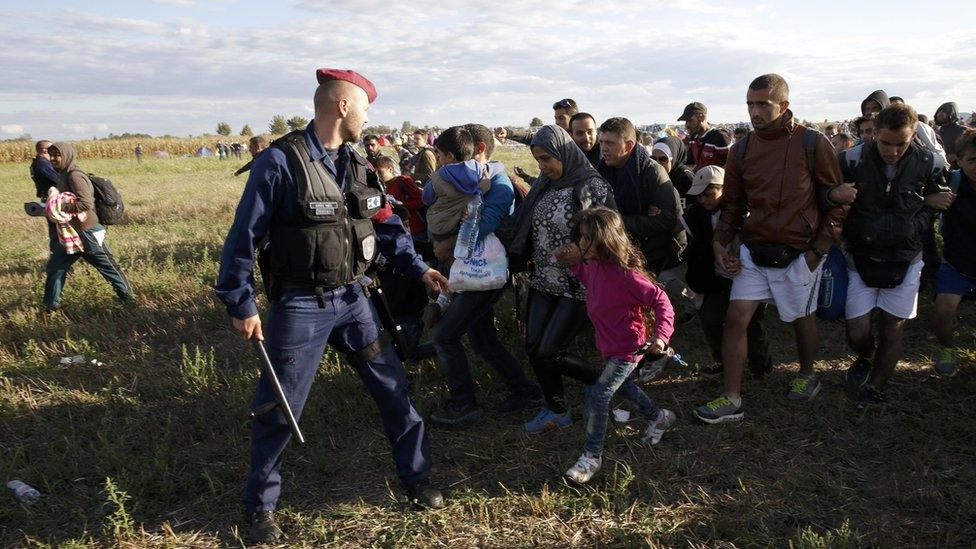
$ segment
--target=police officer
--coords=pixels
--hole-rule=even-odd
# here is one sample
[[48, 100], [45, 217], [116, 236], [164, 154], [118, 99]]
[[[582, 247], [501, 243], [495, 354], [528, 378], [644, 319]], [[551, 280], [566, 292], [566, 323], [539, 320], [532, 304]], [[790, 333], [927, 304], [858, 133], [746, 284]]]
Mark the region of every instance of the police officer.
[[[429, 445], [425, 424], [410, 400], [404, 369], [387, 337], [380, 338], [380, 324], [361, 278], [378, 250], [404, 272], [438, 291], [449, 291], [446, 278], [426, 265], [413, 249], [411, 237], [384, 199], [382, 188], [362, 157], [349, 144], [358, 141], [376, 92], [372, 83], [354, 71], [319, 68], [314, 99], [315, 117], [305, 130], [293, 131], [277, 141], [255, 160], [222, 252], [215, 294], [227, 306], [234, 328], [246, 338], [266, 340], [268, 353], [295, 416], [299, 418], [327, 343], [347, 356], [379, 408], [384, 430], [391, 444], [396, 472], [412, 502], [425, 507], [442, 507], [442, 495], [428, 480], [430, 466]], [[281, 489], [281, 455], [292, 435], [278, 408], [256, 417], [252, 423], [251, 464], [243, 495], [252, 542], [272, 543], [282, 536], [273, 514]], [[253, 256], [258, 247], [270, 303], [265, 333], [254, 300]], [[274, 399], [268, 379], [260, 377], [251, 408], [257, 409]]]

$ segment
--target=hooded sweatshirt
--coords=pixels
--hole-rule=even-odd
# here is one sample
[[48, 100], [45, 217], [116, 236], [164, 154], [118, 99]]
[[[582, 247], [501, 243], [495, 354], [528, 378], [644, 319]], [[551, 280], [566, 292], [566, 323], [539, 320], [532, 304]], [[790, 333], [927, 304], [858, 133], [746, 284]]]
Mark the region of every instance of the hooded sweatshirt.
[[948, 102], [943, 104], [937, 109], [936, 114], [944, 112], [948, 115], [949, 121], [939, 127], [938, 132], [947, 151], [954, 154], [956, 143], [959, 138], [964, 132], [966, 128], [958, 122], [959, 118], [957, 104], [954, 102]]
[[[923, 146], [945, 161], [946, 157], [944, 149], [939, 144], [936, 138], [935, 133], [927, 124], [920, 121], [916, 124], [916, 137]], [[882, 109], [887, 108], [891, 104], [887, 93], [882, 90], [876, 90], [867, 97], [861, 102], [861, 114], [864, 115], [865, 111], [865, 104], [870, 100], [876, 101], [880, 104]]]
[[865, 108], [866, 104], [869, 100], [873, 100], [877, 102], [881, 105], [881, 109], [887, 108], [891, 104], [887, 93], [882, 90], [876, 90], [863, 100], [860, 107], [861, 113], [863, 116], [865, 113]]
[[91, 181], [85, 172], [76, 165], [76, 150], [70, 143], [62, 142], [56, 142], [51, 146], [61, 153], [61, 168], [59, 172], [57, 187], [59, 192], [71, 192], [78, 198], [76, 203], [64, 206], [64, 211], [71, 213], [78, 213], [87, 212], [85, 219], [75, 218], [69, 223], [79, 232], [92, 228], [99, 223], [94, 204], [94, 189]]
[[434, 172], [424, 190], [424, 201], [429, 206], [427, 214], [428, 227], [432, 236], [436, 239], [445, 239], [456, 234], [460, 224], [461, 215], [474, 195], [479, 192], [484, 193], [488, 191], [491, 184], [487, 166], [474, 160], [446, 165]]

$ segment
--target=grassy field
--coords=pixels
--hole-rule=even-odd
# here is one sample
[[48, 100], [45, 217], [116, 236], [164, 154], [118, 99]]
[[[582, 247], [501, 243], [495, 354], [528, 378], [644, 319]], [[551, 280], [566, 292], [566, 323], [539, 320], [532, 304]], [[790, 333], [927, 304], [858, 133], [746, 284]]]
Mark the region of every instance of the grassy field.
[[[920, 319], [913, 322], [886, 409], [864, 413], [856, 411], [842, 391], [842, 372], [850, 359], [840, 323], [822, 323], [821, 371], [826, 388], [812, 404], [793, 406], [782, 397], [797, 358], [791, 332], [769, 315], [767, 321], [777, 368], [768, 380], [745, 385], [746, 420], [740, 424], [707, 427], [692, 420], [693, 407], [719, 394], [720, 380], [695, 376], [695, 365], [710, 362], [697, 322], [679, 327], [673, 343], [691, 364], [691, 370], [674, 369], [648, 389], [653, 400], [677, 412], [681, 423], [654, 448], [641, 445], [639, 430], [611, 429], [603, 472], [587, 487], [567, 486], [560, 474], [577, 459], [583, 442], [582, 425], [532, 439], [518, 428], [527, 417], [489, 419], [466, 431], [431, 430], [436, 481], [446, 488], [448, 507], [436, 512], [411, 512], [399, 498], [388, 447], [374, 407], [353, 371], [331, 353], [324, 358], [301, 425], [310, 443], [286, 451], [280, 518], [293, 546], [463, 547], [670, 546], [715, 547], [842, 547], [971, 546], [976, 538], [976, 407], [971, 304], [963, 308], [959, 343], [966, 347], [959, 376], [947, 380], [934, 377], [929, 366], [935, 346], [928, 327], [932, 296], [922, 295]], [[241, 490], [247, 466], [247, 407], [257, 373], [257, 360], [230, 328], [226, 313], [211, 295], [219, 251], [245, 180], [231, 176], [239, 163], [209, 159], [81, 160], [82, 167], [113, 180], [125, 196], [130, 222], [110, 229], [109, 239], [138, 294], [135, 306], [118, 306], [107, 283], [80, 261], [68, 280], [62, 314], [40, 314], [47, 244], [43, 220], [24, 216], [21, 204], [34, 194], [25, 162], [0, 166], [0, 480], [23, 479], [45, 494], [37, 504], [24, 510], [7, 493], [0, 504], [0, 546], [147, 546], [240, 546]], [[423, 413], [434, 411], [446, 390], [434, 363], [409, 366], [416, 403]], [[503, 396], [499, 380], [478, 363], [474, 371], [482, 404], [490, 407]], [[519, 356], [522, 351], [509, 300], [499, 307], [499, 328]], [[59, 365], [59, 358], [81, 353], [101, 364]], [[580, 411], [578, 385], [568, 384], [575, 413]], [[593, 356], [591, 339], [583, 334], [575, 344]], [[517, 154], [503, 150], [497, 155], [511, 167]], [[519, 164], [531, 167], [523, 150]]]

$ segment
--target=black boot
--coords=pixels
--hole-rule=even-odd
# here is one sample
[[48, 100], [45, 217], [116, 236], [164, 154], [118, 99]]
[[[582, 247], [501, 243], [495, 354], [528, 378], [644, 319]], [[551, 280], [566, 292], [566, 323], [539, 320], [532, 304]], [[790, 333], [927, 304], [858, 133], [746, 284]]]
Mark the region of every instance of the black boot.
[[249, 529], [247, 541], [251, 544], [257, 545], [274, 544], [280, 541], [283, 535], [282, 531], [274, 518], [273, 511], [258, 511], [260, 512], [250, 513], [246, 516]]
[[441, 491], [437, 488], [432, 486], [429, 479], [405, 486], [408, 499], [415, 505], [422, 508], [429, 508], [436, 509], [444, 507], [444, 499]]

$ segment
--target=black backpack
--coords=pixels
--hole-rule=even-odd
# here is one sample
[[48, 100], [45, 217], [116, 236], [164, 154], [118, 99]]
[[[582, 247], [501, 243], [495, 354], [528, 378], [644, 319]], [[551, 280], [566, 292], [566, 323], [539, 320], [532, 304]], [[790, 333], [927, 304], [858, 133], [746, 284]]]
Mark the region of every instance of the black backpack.
[[123, 218], [125, 209], [123, 201], [121, 196], [110, 180], [89, 173], [88, 176], [92, 183], [94, 190], [95, 208], [100, 224], [107, 226], [119, 223]]

